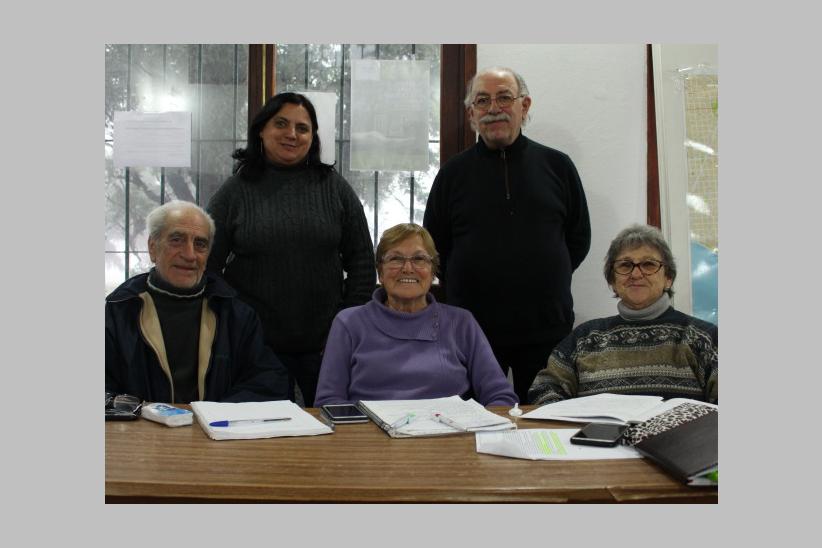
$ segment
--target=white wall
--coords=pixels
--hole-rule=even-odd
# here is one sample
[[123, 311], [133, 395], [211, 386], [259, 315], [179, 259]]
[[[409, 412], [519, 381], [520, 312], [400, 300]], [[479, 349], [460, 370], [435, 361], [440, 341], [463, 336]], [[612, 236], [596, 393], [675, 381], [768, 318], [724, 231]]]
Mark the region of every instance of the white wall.
[[586, 194], [591, 218], [592, 242], [588, 256], [574, 275], [572, 287], [577, 324], [590, 319], [616, 314], [616, 304], [601, 272], [608, 245], [619, 230], [634, 222], [644, 223], [646, 219], [646, 170], [647, 136], [646, 93], [646, 60], [645, 45], [525, 45], [479, 44], [477, 48], [477, 69], [495, 65], [507, 66], [521, 73], [529, 87], [532, 99], [531, 118], [522, 132], [530, 138], [567, 153], [578, 169]]

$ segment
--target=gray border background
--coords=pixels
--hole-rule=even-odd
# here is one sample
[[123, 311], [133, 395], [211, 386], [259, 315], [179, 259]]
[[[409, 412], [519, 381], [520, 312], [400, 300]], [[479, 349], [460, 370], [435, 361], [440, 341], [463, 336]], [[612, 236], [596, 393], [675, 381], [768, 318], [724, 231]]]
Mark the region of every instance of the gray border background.
[[[60, 5], [24, 4], [6, 21], [4, 99], [7, 193], [3, 201], [4, 283], [11, 308], [5, 308], [5, 502], [10, 523], [3, 536], [20, 544], [104, 546], [186, 545], [403, 546], [550, 544], [657, 546], [708, 546], [746, 542], [791, 546], [812, 531], [816, 512], [809, 495], [818, 486], [814, 436], [818, 368], [818, 292], [814, 290], [818, 226], [819, 78], [817, 16], [802, 2], [787, 0], [768, 6], [736, 8], [714, 2], [564, 2], [555, 7], [546, 2], [349, 1], [329, 7], [326, 15], [294, 5], [240, 1], [228, 5], [146, 0], [138, 4], [93, 1]], [[723, 257], [721, 278], [723, 397], [720, 504], [715, 506], [412, 506], [104, 506], [103, 421], [98, 418], [103, 361], [101, 288], [103, 232], [102, 77], [105, 43], [249, 43], [288, 42], [610, 43], [615, 42], [719, 43], [720, 62], [720, 199]]]

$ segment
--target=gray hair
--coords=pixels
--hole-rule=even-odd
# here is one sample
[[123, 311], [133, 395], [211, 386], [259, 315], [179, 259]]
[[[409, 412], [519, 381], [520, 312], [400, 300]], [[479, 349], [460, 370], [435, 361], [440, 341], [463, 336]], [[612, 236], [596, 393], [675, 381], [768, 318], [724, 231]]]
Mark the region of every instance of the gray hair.
[[169, 215], [174, 212], [183, 211], [196, 211], [206, 220], [209, 227], [209, 240], [213, 241], [216, 228], [214, 221], [206, 211], [197, 205], [191, 202], [179, 200], [172, 200], [152, 210], [147, 217], [147, 225], [149, 232], [149, 236], [152, 240], [158, 238], [166, 226]]
[[[612, 267], [622, 251], [635, 249], [644, 245], [656, 249], [659, 253], [664, 264], [665, 272], [672, 282], [675, 280], [677, 272], [676, 263], [670, 248], [659, 229], [648, 225], [634, 224], [620, 231], [611, 243], [606, 254], [603, 272], [609, 285], [614, 285], [615, 275]], [[672, 297], [674, 292], [672, 287], [665, 290]]]
[[517, 72], [510, 68], [506, 67], [493, 66], [478, 71], [470, 80], [467, 87], [467, 93], [464, 102], [466, 108], [470, 107], [474, 98], [473, 90], [475, 82], [478, 77], [489, 73], [496, 72], [507, 73], [514, 77], [517, 83], [518, 89], [518, 95], [523, 96], [529, 96], [529, 89], [523, 77]]

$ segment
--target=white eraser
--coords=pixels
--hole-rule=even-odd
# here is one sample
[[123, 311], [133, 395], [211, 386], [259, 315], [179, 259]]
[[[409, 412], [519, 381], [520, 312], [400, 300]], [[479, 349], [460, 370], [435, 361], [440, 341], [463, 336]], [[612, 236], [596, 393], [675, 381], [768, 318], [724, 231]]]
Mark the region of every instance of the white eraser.
[[142, 406], [141, 416], [146, 419], [163, 424], [170, 427], [189, 425], [193, 424], [193, 414], [191, 411], [179, 408], [163, 403], [153, 403]]

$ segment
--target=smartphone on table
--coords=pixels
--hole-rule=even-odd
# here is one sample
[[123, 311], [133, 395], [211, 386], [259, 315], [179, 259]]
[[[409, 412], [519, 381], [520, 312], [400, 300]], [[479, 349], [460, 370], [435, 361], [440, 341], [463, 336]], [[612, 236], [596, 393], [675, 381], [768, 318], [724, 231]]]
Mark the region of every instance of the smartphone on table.
[[321, 411], [333, 424], [357, 423], [368, 422], [369, 418], [356, 405], [350, 404], [329, 404], [321, 406]]
[[616, 446], [624, 432], [628, 427], [627, 425], [615, 424], [589, 423], [572, 436], [570, 440], [573, 444], [607, 447]]

